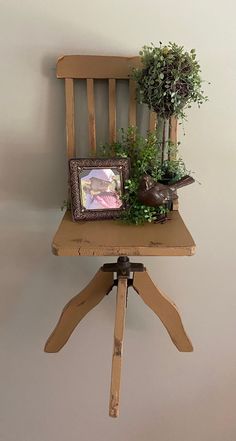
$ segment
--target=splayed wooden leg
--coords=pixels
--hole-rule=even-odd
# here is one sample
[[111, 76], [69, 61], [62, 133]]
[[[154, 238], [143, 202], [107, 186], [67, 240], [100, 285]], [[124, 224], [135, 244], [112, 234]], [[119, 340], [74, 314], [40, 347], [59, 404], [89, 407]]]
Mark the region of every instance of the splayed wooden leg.
[[146, 271], [138, 273], [134, 273], [133, 283], [133, 287], [137, 292], [143, 300], [154, 312], [160, 319], [167, 330], [173, 342], [180, 352], [189, 352], [193, 351], [193, 347], [191, 342], [185, 331], [180, 315], [174, 303], [156, 287], [150, 277]]
[[106, 273], [100, 270], [99, 270], [87, 286], [77, 295], [70, 300], [66, 305], [63, 310], [59, 320], [54, 330], [48, 339], [44, 348], [45, 352], [56, 353], [65, 345], [75, 328], [87, 313], [95, 307], [113, 287], [113, 273]]
[[112, 417], [119, 417], [120, 386], [121, 378], [121, 371], [123, 348], [123, 342], [125, 319], [126, 306], [127, 288], [127, 278], [119, 278], [118, 281], [117, 297], [116, 306], [115, 326], [114, 333], [114, 344], [113, 351], [112, 368], [111, 379], [110, 398], [109, 415]]

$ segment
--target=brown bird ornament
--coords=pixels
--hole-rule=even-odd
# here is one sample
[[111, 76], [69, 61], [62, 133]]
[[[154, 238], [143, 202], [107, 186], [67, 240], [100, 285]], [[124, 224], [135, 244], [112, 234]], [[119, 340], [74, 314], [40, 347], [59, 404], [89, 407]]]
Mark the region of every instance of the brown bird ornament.
[[167, 185], [161, 183], [155, 182], [153, 178], [148, 175], [144, 175], [141, 180], [138, 192], [138, 197], [139, 201], [145, 205], [150, 206], [156, 207], [165, 204], [179, 197], [175, 194], [176, 190], [182, 187], [189, 185], [195, 181], [191, 176], [187, 175], [183, 177], [179, 180], [173, 184]]

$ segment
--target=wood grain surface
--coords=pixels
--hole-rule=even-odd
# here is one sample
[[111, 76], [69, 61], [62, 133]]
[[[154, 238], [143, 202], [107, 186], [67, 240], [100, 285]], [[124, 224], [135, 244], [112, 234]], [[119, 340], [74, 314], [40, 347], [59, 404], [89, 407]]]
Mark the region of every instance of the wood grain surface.
[[185, 330], [179, 313], [175, 304], [155, 286], [148, 273], [146, 271], [134, 273], [133, 283], [133, 287], [137, 292], [143, 300], [153, 311], [160, 319], [165, 327], [170, 336], [172, 341], [179, 351], [184, 352], [189, 352], [193, 351], [193, 347], [191, 342], [188, 337]]
[[67, 147], [67, 156], [68, 160], [74, 157], [75, 157], [75, 120], [74, 99], [74, 84], [73, 79], [67, 79], [69, 78], [65, 79], [65, 86], [66, 108], [66, 125]]
[[75, 328], [88, 312], [96, 306], [112, 288], [113, 284], [113, 273], [105, 272], [99, 270], [85, 288], [77, 295], [70, 300], [66, 305], [63, 310], [59, 320], [54, 330], [48, 339], [45, 346], [45, 352], [56, 353], [65, 345]]
[[157, 116], [156, 112], [150, 111], [149, 114], [149, 129], [150, 131], [154, 131], [156, 130], [157, 120]]
[[131, 225], [126, 225], [120, 221], [112, 220], [90, 221], [73, 222], [69, 209], [64, 216], [53, 240], [52, 249], [54, 254], [60, 256], [76, 256], [80, 255], [95, 256], [117, 256], [122, 255], [139, 256], [189, 256], [194, 254], [195, 248], [195, 244], [178, 211], [169, 212], [169, 220], [163, 224], [146, 224], [141, 226]]
[[105, 56], [89, 55], [66, 55], [61, 57], [60, 57], [57, 63], [57, 78], [72, 78], [85, 79], [89, 78], [96, 79], [107, 79], [111, 78], [118, 79], [129, 79], [133, 67], [141, 66], [140, 57]]
[[129, 126], [137, 127], [136, 126], [137, 106], [136, 103], [136, 83], [134, 80], [130, 80], [129, 83]]
[[109, 79], [109, 143], [112, 143], [116, 141], [116, 83], [115, 79]]
[[109, 416], [113, 417], [118, 417], [119, 415], [120, 391], [121, 375], [122, 360], [123, 352], [123, 344], [125, 321], [126, 304], [127, 288], [127, 279], [119, 278], [118, 283], [116, 305], [115, 325], [114, 332], [114, 341], [112, 363], [112, 365], [110, 395]]
[[95, 156], [96, 152], [96, 131], [95, 112], [94, 91], [94, 80], [92, 79], [87, 79], [87, 95], [88, 115], [88, 121], [89, 135], [90, 149], [89, 149], [92, 156]]

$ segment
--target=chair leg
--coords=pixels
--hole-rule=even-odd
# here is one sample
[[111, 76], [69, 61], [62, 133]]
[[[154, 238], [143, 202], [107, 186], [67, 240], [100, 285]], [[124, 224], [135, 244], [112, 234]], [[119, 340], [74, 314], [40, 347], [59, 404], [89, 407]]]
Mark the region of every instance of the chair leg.
[[118, 278], [117, 298], [116, 303], [115, 330], [114, 328], [114, 342], [112, 364], [110, 396], [109, 415], [112, 417], [118, 417], [119, 413], [120, 390], [121, 372], [122, 359], [123, 347], [123, 342], [125, 319], [126, 306], [127, 290], [127, 278]]
[[137, 292], [143, 300], [154, 312], [160, 319], [167, 330], [173, 342], [180, 352], [189, 352], [193, 351], [193, 347], [191, 342], [186, 333], [182, 323], [180, 315], [174, 303], [157, 288], [146, 271], [138, 273], [134, 273], [133, 283], [133, 287]]
[[100, 270], [95, 275], [88, 285], [77, 295], [70, 300], [66, 305], [63, 310], [59, 320], [54, 330], [48, 339], [44, 348], [45, 352], [54, 353], [59, 351], [66, 343], [75, 328], [87, 313], [91, 310], [103, 299], [105, 295], [109, 293], [113, 286], [113, 273], [106, 273]]

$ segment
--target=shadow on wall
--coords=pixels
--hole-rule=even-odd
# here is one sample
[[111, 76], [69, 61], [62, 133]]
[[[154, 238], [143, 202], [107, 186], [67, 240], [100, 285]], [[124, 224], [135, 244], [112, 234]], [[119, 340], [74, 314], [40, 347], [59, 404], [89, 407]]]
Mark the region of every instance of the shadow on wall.
[[[4, 167], [0, 177], [0, 184], [4, 199], [26, 203], [31, 206], [39, 208], [60, 207], [67, 196], [67, 170], [66, 147], [65, 114], [65, 103], [64, 80], [56, 79], [56, 63], [59, 56], [64, 51], [52, 55], [45, 55], [41, 60], [36, 57], [23, 72], [29, 76], [29, 70], [32, 70], [31, 85], [34, 89], [31, 98], [27, 97], [25, 107], [22, 107], [22, 115], [19, 116], [19, 107], [16, 106], [12, 113], [12, 124], [22, 118], [22, 124], [14, 125], [13, 132], [2, 133], [2, 138], [4, 145], [2, 152], [2, 161]], [[80, 149], [77, 155], [87, 156], [88, 146], [87, 101], [85, 80], [84, 84], [76, 85], [75, 91], [76, 95], [76, 144]], [[104, 81], [95, 81], [95, 87], [97, 134], [97, 144], [108, 141], [108, 83]], [[121, 80], [117, 85], [117, 103], [118, 109], [117, 127], [127, 127], [128, 119], [128, 84]], [[18, 92], [18, 102], [24, 102], [25, 96], [24, 86]], [[23, 49], [22, 58], [29, 58], [29, 50]], [[143, 110], [141, 114], [138, 107], [138, 119], [142, 119]], [[72, 51], [83, 53], [84, 51]], [[118, 115], [122, 115], [122, 120]]]
[[64, 84], [56, 79], [54, 70], [48, 68], [55, 63], [56, 57], [45, 57], [42, 64], [42, 72], [46, 79], [43, 84], [42, 91], [42, 95], [38, 97], [34, 115], [29, 118], [33, 124], [25, 131], [18, 134], [14, 131], [9, 134], [2, 134], [2, 139], [4, 139], [4, 150], [2, 159], [4, 167], [1, 173], [0, 182], [2, 193], [7, 199], [25, 203], [37, 208], [60, 207], [66, 194], [67, 170], [65, 142], [65, 122], [64, 99]]
[[[3, 172], [1, 174], [1, 191], [6, 194], [7, 199], [29, 205], [35, 208], [50, 208], [57, 207], [59, 210], [66, 196], [66, 164], [62, 153], [59, 157], [52, 152], [43, 154], [35, 152], [30, 153], [27, 149], [24, 151], [22, 146], [10, 142], [11, 148], [15, 148], [14, 160], [9, 156], [3, 159], [5, 164]], [[37, 144], [33, 146], [37, 151]], [[18, 147], [20, 151], [17, 151]]]
[[[45, 56], [42, 61], [41, 74], [37, 72], [34, 81], [40, 92], [35, 94], [35, 103], [30, 102], [31, 108], [25, 110], [24, 119], [29, 115], [29, 120], [28, 124], [24, 121], [21, 132], [17, 133], [16, 129], [11, 133], [3, 133], [4, 148], [2, 155], [2, 160], [5, 165], [0, 178], [1, 190], [7, 199], [22, 202], [38, 208], [60, 207], [67, 196], [67, 169], [66, 146], [65, 113], [65, 103], [64, 80], [56, 79], [56, 64], [57, 56]], [[88, 156], [89, 145], [88, 132], [86, 82], [80, 79], [76, 84], [75, 91], [75, 119], [77, 156]], [[108, 81], [95, 80], [95, 97], [97, 144], [98, 149], [100, 144], [108, 141]], [[128, 122], [128, 81], [120, 80], [117, 84], [117, 130], [121, 127], [127, 128]], [[142, 106], [138, 106], [137, 121], [139, 126], [144, 126], [143, 132], [148, 129], [148, 111]], [[13, 117], [18, 118], [18, 109]]]
[[[15, 201], [16, 199], [34, 207], [43, 208], [60, 206], [67, 193], [67, 173], [66, 150], [65, 117], [64, 80], [56, 80], [56, 61], [62, 54], [102, 54], [131, 55], [118, 34], [116, 39], [107, 39], [106, 33], [102, 31], [98, 32], [84, 20], [84, 26], [72, 17], [67, 15], [63, 16], [52, 8], [46, 10], [39, 4], [15, 4], [14, 5], [4, 4], [1, 11], [4, 26], [2, 30], [5, 40], [9, 42], [7, 46], [7, 55], [12, 67], [5, 72], [7, 82], [11, 84], [10, 97], [6, 94], [6, 111], [2, 119], [1, 139], [3, 145], [1, 149], [3, 169], [0, 175], [0, 184], [4, 199]], [[14, 31], [20, 39], [12, 38], [10, 23], [14, 23], [17, 15], [17, 22]]]

